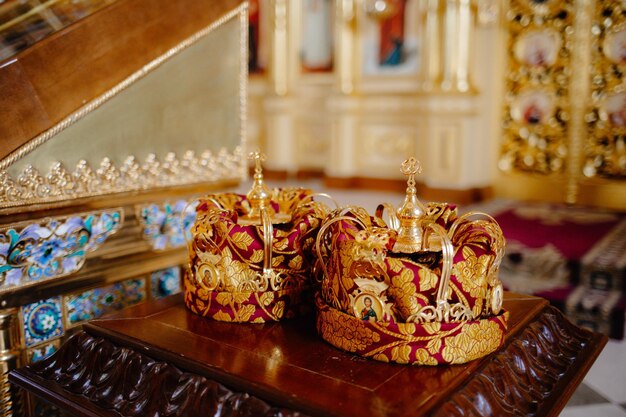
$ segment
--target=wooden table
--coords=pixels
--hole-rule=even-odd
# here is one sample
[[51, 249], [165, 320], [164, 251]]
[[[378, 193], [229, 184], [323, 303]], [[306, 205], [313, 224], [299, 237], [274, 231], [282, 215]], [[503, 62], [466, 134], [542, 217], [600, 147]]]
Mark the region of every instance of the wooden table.
[[342, 352], [324, 342], [316, 334], [312, 317], [270, 324], [232, 324], [203, 319], [187, 311], [180, 296], [140, 305], [105, 319], [90, 322], [54, 355], [43, 361], [12, 372], [10, 378], [12, 382], [69, 412], [79, 416], [156, 415], [199, 416], [209, 415], [240, 416], [407, 416], [517, 416], [522, 415], [557, 416], [606, 343], [607, 337], [575, 327], [544, 300], [536, 297], [506, 294], [505, 307], [511, 314], [505, 345], [496, 353], [465, 365], [431, 367], [384, 364]]

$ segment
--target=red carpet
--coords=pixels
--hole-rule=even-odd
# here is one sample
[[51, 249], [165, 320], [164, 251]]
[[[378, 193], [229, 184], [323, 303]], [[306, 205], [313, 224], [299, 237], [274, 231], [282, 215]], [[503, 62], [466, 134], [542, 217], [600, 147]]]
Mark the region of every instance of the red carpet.
[[548, 299], [567, 314], [570, 319], [578, 324], [609, 335], [614, 338], [623, 338], [624, 326], [626, 267], [626, 218], [625, 214], [593, 209], [549, 204], [518, 202], [497, 202], [478, 209], [492, 213], [500, 225], [507, 240], [507, 251], [501, 267], [501, 277], [507, 288], [514, 291], [534, 294]]

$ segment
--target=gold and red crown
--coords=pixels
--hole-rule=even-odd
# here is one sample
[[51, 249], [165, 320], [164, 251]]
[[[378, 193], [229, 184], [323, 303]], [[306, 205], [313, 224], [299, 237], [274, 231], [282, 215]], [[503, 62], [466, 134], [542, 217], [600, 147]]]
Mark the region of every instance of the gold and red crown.
[[185, 279], [185, 303], [190, 310], [197, 314], [222, 321], [245, 322], [258, 322], [275, 321], [293, 316], [299, 310], [311, 304], [305, 298], [314, 292], [312, 276], [312, 253], [320, 223], [329, 211], [326, 206], [313, 200], [314, 194], [311, 190], [300, 188], [277, 189], [271, 190], [264, 184], [261, 166], [262, 155], [255, 153], [250, 155], [256, 160], [254, 183], [247, 195], [228, 193], [210, 195], [200, 200], [189, 246], [189, 266]]
[[[380, 361], [429, 365], [463, 363], [483, 356], [494, 351], [503, 343], [508, 314], [502, 310], [503, 290], [497, 273], [504, 251], [505, 242], [501, 230], [495, 220], [486, 214], [471, 212], [458, 217], [456, 206], [440, 203], [422, 204], [416, 196], [415, 175], [422, 171], [419, 162], [412, 158], [403, 163], [402, 172], [409, 177], [404, 204], [396, 211], [387, 203], [379, 205], [373, 217], [360, 207], [345, 207], [331, 212], [324, 221], [318, 234], [316, 248], [321, 274], [322, 288], [316, 299], [318, 312], [316, 329], [324, 339], [338, 348]], [[389, 225], [382, 219], [386, 210]]]

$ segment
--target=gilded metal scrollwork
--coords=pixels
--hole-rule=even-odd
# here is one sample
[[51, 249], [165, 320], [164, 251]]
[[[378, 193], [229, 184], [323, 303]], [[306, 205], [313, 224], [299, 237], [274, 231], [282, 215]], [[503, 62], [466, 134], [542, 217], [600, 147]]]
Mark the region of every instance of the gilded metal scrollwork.
[[591, 30], [591, 70], [590, 81], [591, 99], [584, 116], [588, 137], [583, 147], [584, 161], [582, 165], [582, 174], [588, 178], [600, 177], [614, 179], [626, 179], [626, 82], [624, 76], [626, 69], [626, 19], [623, 14], [626, 10], [620, 2], [605, 2], [597, 1], [594, 7]]
[[104, 158], [98, 168], [91, 167], [85, 160], [79, 161], [75, 168], [70, 170], [58, 162], [53, 163], [47, 174], [42, 174], [34, 167], [29, 165], [14, 179], [6, 170], [0, 170], [0, 208], [20, 206], [29, 204], [42, 203], [102, 195], [105, 194], [149, 189], [158, 187], [190, 184], [228, 179], [237, 180], [241, 178], [241, 148], [236, 148], [233, 153], [223, 149], [216, 154], [207, 150], [198, 156], [192, 151], [187, 151], [180, 157], [170, 151], [161, 161], [155, 154], [149, 154], [141, 164], [134, 155], [128, 156], [118, 168], [109, 158]]
[[574, 4], [573, 0], [558, 2], [551, 1], [539, 3], [526, 0], [512, 0], [506, 15], [506, 23], [509, 34], [508, 53], [508, 72], [506, 81], [505, 109], [503, 118], [504, 140], [501, 147], [499, 166], [503, 171], [520, 171], [543, 174], [564, 173], [568, 152], [569, 101], [572, 63]]

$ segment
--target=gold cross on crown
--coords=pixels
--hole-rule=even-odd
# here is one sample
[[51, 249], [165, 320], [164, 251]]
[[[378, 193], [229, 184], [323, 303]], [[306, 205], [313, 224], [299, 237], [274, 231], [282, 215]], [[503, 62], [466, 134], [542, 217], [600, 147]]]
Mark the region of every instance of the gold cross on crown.
[[401, 166], [401, 172], [405, 175], [409, 177], [408, 180], [409, 185], [412, 186], [415, 184], [415, 174], [422, 174], [422, 167], [420, 161], [413, 157], [411, 157], [404, 161]]
[[260, 152], [258, 151], [253, 151], [255, 152], [250, 152], [248, 156], [248, 159], [256, 161], [255, 162], [255, 173], [259, 175], [262, 171], [262, 167], [261, 163], [265, 161], [266, 160], [266, 156]]

